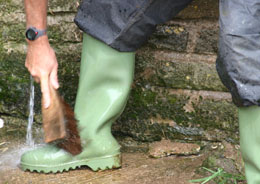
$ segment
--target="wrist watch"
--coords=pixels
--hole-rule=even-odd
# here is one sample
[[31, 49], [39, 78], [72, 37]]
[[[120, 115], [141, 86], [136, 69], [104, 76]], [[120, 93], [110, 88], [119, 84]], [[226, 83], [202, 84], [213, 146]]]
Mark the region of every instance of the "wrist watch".
[[46, 35], [46, 32], [48, 31], [44, 30], [38, 30], [37, 28], [33, 27], [29, 27], [26, 31], [26, 32], [25, 34], [27, 39], [33, 41], [40, 37], [41, 36]]

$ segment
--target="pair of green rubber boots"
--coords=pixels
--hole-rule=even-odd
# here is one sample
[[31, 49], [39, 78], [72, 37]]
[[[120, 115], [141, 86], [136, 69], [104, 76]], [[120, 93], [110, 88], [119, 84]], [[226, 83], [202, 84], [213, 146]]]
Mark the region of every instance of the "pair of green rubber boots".
[[122, 112], [126, 104], [134, 75], [134, 69], [135, 53], [129, 52], [119, 52], [113, 49], [101, 42], [84, 33], [83, 42], [82, 55], [79, 86], [76, 100], [75, 111], [76, 118], [78, 121], [78, 128], [80, 135], [83, 151], [79, 154], [74, 156], [63, 150], [58, 148], [53, 144], [48, 144], [40, 148], [27, 152], [22, 155], [20, 165], [21, 169], [25, 170], [48, 173], [51, 172], [55, 173], [69, 170], [82, 166], [89, 166], [93, 171], [117, 168], [121, 167], [121, 161], [120, 146], [111, 133], [111, 125], [119, 116]]
[[[53, 172], [60, 172], [82, 166], [88, 166], [94, 171], [112, 168], [117, 168], [121, 166], [121, 161], [120, 146], [111, 134], [111, 125], [118, 117], [122, 112], [126, 104], [134, 73], [134, 67], [135, 53], [130, 53], [118, 52], [105, 44], [95, 39], [88, 35], [84, 34], [81, 66], [80, 79], [75, 108], [75, 113], [78, 120], [78, 127], [80, 134], [83, 151], [79, 155], [73, 156], [65, 151], [56, 147], [55, 145], [49, 144], [43, 147], [24, 153], [21, 159], [21, 169], [46, 173]], [[260, 184], [260, 107], [246, 107], [244, 108], [239, 108], [239, 120], [242, 155], [245, 163], [246, 175], [249, 184]]]

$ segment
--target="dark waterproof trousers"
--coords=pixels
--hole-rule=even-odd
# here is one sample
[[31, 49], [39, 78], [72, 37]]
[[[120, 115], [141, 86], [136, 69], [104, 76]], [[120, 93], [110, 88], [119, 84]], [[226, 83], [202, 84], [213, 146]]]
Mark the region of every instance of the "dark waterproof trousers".
[[223, 83], [230, 91], [232, 95], [233, 101], [237, 106], [245, 106], [260, 105], [260, 0], [220, 0], [220, 27], [219, 50], [217, 62], [217, 70]]
[[108, 45], [120, 51], [124, 51], [128, 52], [136, 50], [146, 42], [149, 37], [155, 30], [157, 24], [163, 23], [171, 19], [188, 4], [192, 0], [83, 0], [79, 8], [75, 21], [79, 28], [85, 32], [104, 42]]
[[[220, 28], [219, 51], [217, 62], [217, 70], [221, 79], [224, 84], [230, 91], [232, 95], [234, 103], [238, 106], [243, 106], [260, 105], [260, 13], [260, 2], [257, 0], [220, 0]], [[171, 19], [191, 2], [191, 0], [83, 0], [80, 6], [76, 17], [75, 22], [81, 30], [104, 42], [108, 45], [120, 51], [128, 52], [135, 51], [143, 45], [154, 31], [157, 24], [163, 23]]]

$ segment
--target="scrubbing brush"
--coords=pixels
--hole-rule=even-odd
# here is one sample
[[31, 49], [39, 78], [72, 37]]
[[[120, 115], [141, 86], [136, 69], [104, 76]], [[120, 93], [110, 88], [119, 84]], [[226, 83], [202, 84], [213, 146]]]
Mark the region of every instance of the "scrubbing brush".
[[[51, 102], [50, 106], [48, 108], [44, 108], [42, 104], [43, 127], [44, 131], [44, 138], [46, 143], [54, 143], [59, 147], [65, 150], [74, 155], [79, 154], [82, 150], [79, 133], [77, 127], [77, 121], [74, 116], [74, 113], [70, 106], [65, 102], [63, 98], [61, 98], [57, 90], [56, 90], [51, 86], [50, 85], [50, 90]], [[42, 99], [42, 103], [43, 105], [43, 101]]]

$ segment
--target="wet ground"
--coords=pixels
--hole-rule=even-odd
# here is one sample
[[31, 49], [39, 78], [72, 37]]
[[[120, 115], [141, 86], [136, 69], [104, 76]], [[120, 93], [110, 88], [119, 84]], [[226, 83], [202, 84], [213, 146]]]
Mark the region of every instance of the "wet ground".
[[17, 183], [46, 183], [50, 184], [71, 183], [77, 183], [99, 184], [103, 183], [109, 184], [122, 183], [133, 183], [137, 184], [152, 183], [176, 183], [183, 184], [190, 183], [187, 181], [195, 177], [194, 168], [200, 164], [202, 160], [199, 157], [195, 158], [175, 158], [171, 157], [160, 159], [152, 159], [147, 157], [147, 155], [139, 153], [123, 153], [123, 165], [121, 169], [113, 170], [109, 171], [95, 172], [90, 171], [88, 168], [83, 168], [76, 170], [71, 171], [60, 174], [43, 174], [24, 172], [17, 168], [4, 170], [0, 171], [1, 178], [0, 181], [2, 183], [6, 183], [10, 184]]
[[[87, 184], [144, 184], [148, 183], [163, 184], [189, 184], [191, 179], [206, 177], [210, 173], [201, 172], [201, 167], [206, 165], [209, 167], [215, 167], [222, 164], [223, 167], [231, 172], [238, 172], [239, 168], [237, 164], [240, 161], [237, 157], [236, 147], [228, 143], [213, 143], [201, 145], [197, 144], [178, 143], [164, 140], [160, 142], [150, 144], [146, 143], [138, 143], [128, 138], [120, 141], [120, 142], [123, 147], [122, 152], [123, 164], [121, 169], [94, 172], [85, 167], [67, 172], [55, 174], [48, 174], [24, 172], [19, 169], [19, 160], [21, 153], [30, 148], [25, 147], [22, 141], [14, 141], [0, 140], [0, 184], [36, 184], [40, 183], [47, 184], [74, 184], [78, 184], [82, 183]], [[218, 153], [220, 153], [219, 160], [217, 157]], [[212, 181], [208, 183], [217, 183]], [[214, 154], [216, 157], [211, 158]], [[216, 159], [213, 163], [212, 160]]]

